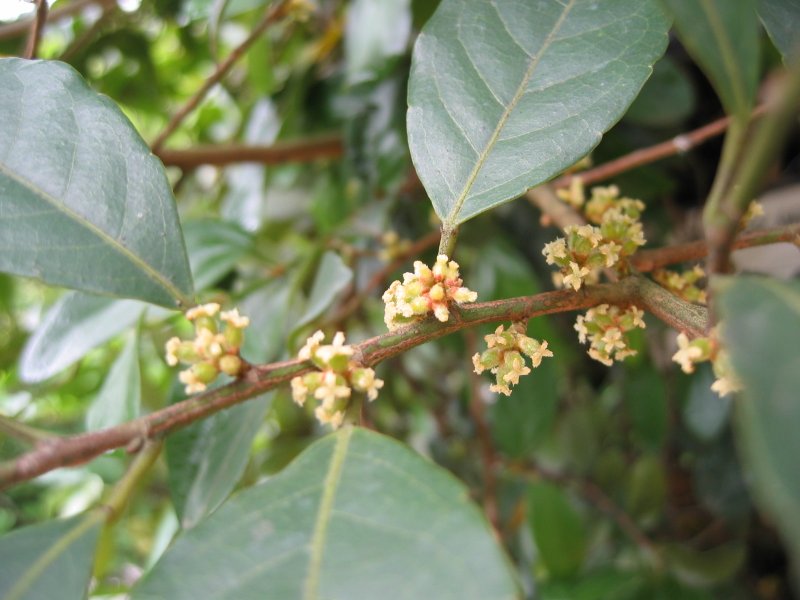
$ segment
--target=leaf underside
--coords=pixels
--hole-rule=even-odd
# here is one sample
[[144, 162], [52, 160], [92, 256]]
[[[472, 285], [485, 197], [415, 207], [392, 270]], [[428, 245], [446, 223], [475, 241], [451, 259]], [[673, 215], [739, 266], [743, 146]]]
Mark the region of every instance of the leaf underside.
[[653, 65], [666, 48], [669, 21], [656, 0], [582, 0], [523, 2], [516, 0], [444, 0], [416, 41], [409, 87], [408, 132], [410, 149], [416, 170], [445, 226], [453, 227], [493, 207], [517, 197], [531, 187], [554, 176], [589, 152], [600, 140], [603, 133], [620, 118], [651, 73]]

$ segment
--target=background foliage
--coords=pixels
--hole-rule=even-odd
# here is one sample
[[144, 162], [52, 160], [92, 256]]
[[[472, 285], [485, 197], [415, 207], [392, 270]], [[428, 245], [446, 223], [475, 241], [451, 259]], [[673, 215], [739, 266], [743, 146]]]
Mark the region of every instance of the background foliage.
[[[272, 5], [262, 0], [129, 2], [58, 0], [39, 46], [40, 63], [20, 59], [28, 28], [0, 23], [0, 231], [0, 457], [8, 461], [55, 435], [69, 435], [111, 427], [186, 399], [163, 355], [165, 341], [189, 326], [175, 309], [202, 300], [237, 306], [252, 319], [242, 353], [253, 364], [292, 358], [313, 330], [344, 330], [354, 343], [385, 331], [380, 293], [417, 258], [433, 263], [440, 224], [447, 233], [461, 225], [456, 253], [466, 283], [483, 301], [530, 295], [553, 288], [540, 248], [558, 234], [549, 215], [519, 196], [585, 157], [599, 165], [699, 127], [726, 114], [745, 121], [792, 56], [800, 20], [798, 2], [708, 0], [527, 2], [511, 0], [323, 0]], [[747, 386], [741, 397], [716, 397], [709, 367], [684, 376], [672, 361], [675, 332], [653, 317], [632, 341], [639, 354], [608, 369], [589, 359], [575, 337], [572, 314], [530, 320], [529, 335], [549, 342], [555, 356], [519, 383], [511, 397], [496, 397], [471, 369], [471, 358], [494, 325], [465, 330], [404, 352], [376, 367], [386, 386], [360, 415], [364, 427], [331, 433], [292, 401], [287, 385], [188, 425], [133, 458], [122, 448], [0, 491], [0, 598], [90, 597], [177, 598], [318, 598], [774, 599], [791, 597], [792, 566], [800, 556], [800, 490], [796, 476], [800, 315], [799, 285], [753, 274], [715, 279], [733, 364]], [[614, 176], [624, 195], [644, 199], [647, 246], [658, 247], [701, 237], [700, 215], [725, 149], [715, 141]], [[769, 164], [768, 185], [793, 186], [798, 138], [792, 124], [786, 150]], [[242, 54], [166, 140], [165, 127], [227, 57]], [[798, 222], [797, 201], [769, 203], [763, 226]], [[797, 272], [796, 248], [788, 255], [768, 255], [766, 272]]]

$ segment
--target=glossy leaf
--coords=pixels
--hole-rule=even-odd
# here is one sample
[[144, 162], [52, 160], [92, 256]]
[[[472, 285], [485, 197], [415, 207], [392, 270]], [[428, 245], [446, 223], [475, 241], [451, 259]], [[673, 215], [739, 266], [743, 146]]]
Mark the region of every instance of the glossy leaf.
[[133, 592], [133, 599], [258, 598], [426, 598], [468, 600], [510, 599], [518, 597], [511, 571], [478, 508], [470, 502], [467, 490], [450, 475], [395, 441], [366, 430], [346, 428], [315, 443], [280, 474], [235, 496], [213, 515], [179, 538]]
[[144, 303], [132, 300], [117, 300], [74, 292], [63, 295], [50, 309], [34, 333], [28, 340], [20, 357], [19, 374], [22, 380], [31, 383], [39, 382], [51, 377], [83, 357], [87, 352], [112, 338], [134, 324], [148, 307]]
[[771, 39], [786, 61], [800, 52], [800, 37], [798, 33], [800, 26], [800, 0], [758, 0], [758, 13]]
[[725, 324], [724, 339], [730, 352], [732, 364], [745, 385], [744, 396], [737, 401], [734, 414], [741, 451], [751, 471], [751, 483], [760, 506], [769, 514], [793, 555], [795, 572], [800, 572], [800, 486], [796, 457], [800, 455], [800, 438], [797, 434], [797, 425], [800, 421], [800, 402], [798, 398], [800, 383], [800, 283], [739, 277], [727, 279], [715, 289]]
[[759, 54], [759, 29], [755, 11], [755, 0], [664, 0], [674, 17], [675, 25], [682, 43], [707, 76], [721, 100], [726, 112], [733, 115], [746, 115], [753, 106], [758, 80]]
[[86, 597], [91, 574], [95, 548], [102, 524], [104, 512], [97, 511], [63, 520], [53, 520], [13, 531], [0, 537], [0, 599], [5, 600], [40, 600], [48, 598], [57, 598], [65, 600], [78, 600]]
[[530, 485], [528, 500], [528, 519], [539, 554], [540, 559], [551, 575], [555, 577], [568, 577], [576, 573], [582, 565], [586, 553], [587, 541], [583, 523], [580, 516], [572, 506], [564, 492], [553, 484], [543, 482]]
[[352, 281], [353, 274], [351, 269], [346, 265], [338, 254], [328, 251], [323, 256], [320, 262], [316, 276], [310, 292], [308, 302], [305, 311], [294, 327], [298, 328], [310, 323], [319, 316], [333, 303], [336, 298]]
[[620, 118], [650, 74], [652, 66], [666, 48], [669, 23], [657, 0], [580, 0], [532, 2], [513, 0], [444, 0], [416, 41], [409, 87], [408, 133], [413, 162], [438, 215], [452, 227], [515, 197], [573, 164], [598, 144], [602, 134]]
[[172, 192], [159, 159], [155, 158], [126, 117], [112, 102], [92, 91], [76, 71], [64, 63], [4, 58], [0, 60], [0, 139], [5, 140], [0, 150], [0, 196], [3, 200], [0, 212], [0, 270], [39, 279], [47, 283], [120, 297], [135, 298], [170, 307], [192, 304], [192, 281]]
[[138, 332], [131, 332], [126, 344], [109, 371], [104, 383], [87, 412], [86, 421], [87, 430], [97, 430], [117, 425], [137, 417], [139, 413], [141, 398], [141, 380], [138, 351]]
[[411, 23], [410, 0], [354, 0], [348, 6], [345, 36], [346, 75], [349, 84], [355, 84], [375, 79], [383, 73], [405, 52], [411, 32]]

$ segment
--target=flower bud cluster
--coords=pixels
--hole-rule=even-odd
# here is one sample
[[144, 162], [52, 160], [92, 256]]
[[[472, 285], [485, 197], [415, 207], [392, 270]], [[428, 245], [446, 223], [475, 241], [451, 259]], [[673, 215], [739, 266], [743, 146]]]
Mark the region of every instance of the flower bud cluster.
[[384, 382], [376, 377], [373, 369], [360, 366], [352, 360], [353, 352], [352, 346], [344, 344], [345, 338], [343, 332], [337, 332], [330, 345], [320, 345], [325, 337], [322, 331], [318, 331], [306, 340], [306, 344], [299, 351], [298, 358], [312, 362], [319, 370], [291, 379], [292, 398], [298, 405], [303, 406], [308, 398], [312, 397], [320, 402], [315, 411], [316, 418], [323, 424], [329, 424], [336, 430], [343, 422], [353, 389], [365, 393], [370, 401], [375, 399]]
[[659, 269], [653, 272], [653, 279], [674, 294], [683, 299], [689, 302], [701, 304], [707, 304], [707, 296], [706, 291], [701, 289], [697, 286], [697, 282], [705, 277], [705, 271], [697, 264], [692, 270], [681, 273], [664, 269]]
[[389, 262], [408, 252], [412, 244], [410, 240], [401, 238], [396, 231], [391, 230], [384, 233], [380, 239], [382, 246], [378, 253], [378, 258], [385, 262]]
[[383, 295], [385, 306], [384, 320], [389, 330], [392, 331], [403, 325], [419, 320], [431, 312], [440, 322], [446, 322], [449, 318], [449, 307], [452, 302], [459, 304], [473, 302], [477, 299], [477, 293], [463, 286], [458, 263], [452, 261], [445, 255], [439, 255], [431, 269], [419, 260], [414, 263], [414, 273], [404, 273], [402, 284], [399, 280], [393, 282]]
[[710, 337], [697, 338], [690, 340], [686, 334], [682, 332], [677, 335], [678, 351], [673, 355], [672, 360], [678, 363], [684, 373], [690, 374], [694, 372], [696, 364], [708, 361], [712, 361], [712, 368], [717, 379], [711, 384], [711, 389], [721, 397], [731, 393], [741, 391], [742, 385], [732, 368], [728, 354], [719, 344], [717, 330], [712, 330]]
[[181, 363], [191, 365], [179, 374], [179, 379], [185, 386], [186, 394], [202, 392], [221, 372], [236, 378], [244, 372], [246, 364], [239, 355], [244, 335], [244, 330], [250, 323], [249, 318], [240, 315], [237, 309], [221, 312], [219, 319], [224, 324], [221, 329], [215, 316], [220, 310], [220, 305], [216, 303], [210, 303], [191, 308], [185, 315], [195, 325], [195, 338], [191, 340], [182, 340], [175, 336], [166, 342], [166, 361], [171, 367]]
[[[565, 287], [572, 287], [576, 292], [584, 283], [597, 281], [601, 269], [615, 267], [625, 267], [624, 259], [632, 254], [645, 243], [640, 217], [645, 205], [641, 201], [628, 198], [620, 198], [618, 188], [612, 186], [593, 188], [591, 198], [584, 208], [587, 219], [593, 224], [569, 226], [565, 228], [566, 238], [559, 238], [545, 245], [543, 252], [547, 263], [558, 266], [560, 271], [554, 282]], [[578, 190], [571, 190], [570, 197], [583, 199], [583, 190], [578, 183]]]
[[636, 350], [631, 349], [626, 334], [636, 328], [645, 328], [644, 315], [643, 311], [634, 306], [630, 306], [623, 310], [616, 306], [602, 304], [588, 310], [585, 315], [578, 316], [574, 328], [578, 333], [580, 343], [590, 342], [589, 356], [607, 366], [611, 366], [615, 360], [619, 361], [636, 354]]
[[490, 390], [510, 396], [511, 392], [511, 386], [518, 383], [520, 377], [528, 374], [532, 371], [526, 364], [523, 354], [529, 357], [533, 368], [538, 367], [544, 357], [552, 357], [553, 353], [549, 350], [547, 341], [539, 341], [526, 335], [525, 325], [521, 323], [513, 323], [507, 331], [502, 324], [493, 333], [486, 336], [487, 349], [482, 353], [476, 353], [473, 357], [474, 371], [480, 375], [484, 370], [488, 370], [496, 376], [496, 384], [491, 385]]

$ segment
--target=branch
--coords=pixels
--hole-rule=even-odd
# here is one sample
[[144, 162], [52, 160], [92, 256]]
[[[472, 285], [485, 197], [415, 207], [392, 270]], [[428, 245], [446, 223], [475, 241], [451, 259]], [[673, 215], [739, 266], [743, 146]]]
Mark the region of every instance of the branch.
[[[138, 449], [145, 440], [160, 436], [265, 392], [287, 382], [293, 377], [313, 370], [309, 363], [295, 359], [252, 368], [240, 379], [226, 386], [193, 397], [135, 420], [104, 430], [53, 440], [13, 460], [0, 464], [0, 489], [21, 481], [27, 480], [59, 467], [85, 462], [109, 450], [122, 447]], [[584, 309], [603, 303], [625, 305], [636, 304], [652, 312], [662, 310], [649, 304], [672, 295], [650, 281], [631, 276], [619, 283], [590, 286], [577, 293], [569, 290], [547, 292], [531, 296], [481, 303], [453, 309], [450, 322], [442, 323], [432, 318], [367, 340], [355, 346], [354, 358], [366, 366], [372, 366], [421, 344], [476, 325], [501, 321], [517, 321], [542, 315]], [[680, 329], [699, 336], [705, 328], [701, 313], [703, 309], [698, 308], [693, 312], [683, 312], [680, 316], [688, 316], [686, 323], [680, 323]], [[688, 304], [679, 299], [674, 300], [679, 305]]]
[[[731, 117], [724, 117], [692, 131], [676, 136], [670, 140], [645, 148], [639, 149], [621, 157], [591, 169], [582, 172], [560, 176], [551, 184], [557, 188], [569, 187], [573, 178], [579, 177], [586, 186], [591, 185], [611, 178], [629, 170], [675, 155], [685, 153], [708, 140], [721, 134], [728, 128], [731, 122]], [[756, 118], [764, 114], [766, 106], [762, 105], [755, 108], [750, 118]]]
[[254, 28], [248, 37], [228, 55], [224, 61], [218, 65], [213, 74], [205, 81], [201, 87], [170, 120], [164, 129], [151, 145], [154, 152], [160, 151], [163, 145], [181, 123], [201, 102], [213, 86], [219, 82], [227, 73], [230, 69], [246, 52], [268, 28], [274, 22], [285, 15], [290, 4], [289, 0], [285, 0], [272, 5], [266, 12], [262, 19]]
[[28, 59], [32, 59], [36, 58], [39, 44], [44, 26], [47, 19], [48, 10], [49, 6], [46, 0], [36, 0], [36, 7], [35, 16], [31, 25], [29, 35], [24, 53], [24, 58]]
[[341, 157], [344, 151], [340, 136], [327, 135], [316, 138], [278, 143], [271, 146], [256, 146], [236, 144], [224, 145], [206, 145], [185, 149], [154, 149], [155, 153], [166, 166], [175, 166], [185, 170], [193, 169], [201, 165], [210, 165], [221, 166], [237, 163], [251, 162], [272, 165], [288, 162], [303, 162]]
[[[708, 244], [704, 241], [697, 241], [679, 245], [649, 250], [640, 250], [629, 259], [632, 266], [640, 272], [649, 272], [673, 264], [703, 259], [708, 255]], [[732, 249], [739, 249], [785, 242], [797, 244], [800, 240], [800, 222], [789, 225], [744, 233], [733, 242]]]
[[[65, 6], [61, 6], [49, 12], [46, 22], [53, 22], [80, 12], [85, 8], [97, 4], [107, 5], [110, 0], [77, 0]], [[30, 30], [32, 23], [37, 18], [35, 15], [32, 17], [20, 19], [11, 23], [0, 26], [0, 40], [12, 39], [21, 36]]]

